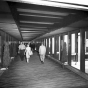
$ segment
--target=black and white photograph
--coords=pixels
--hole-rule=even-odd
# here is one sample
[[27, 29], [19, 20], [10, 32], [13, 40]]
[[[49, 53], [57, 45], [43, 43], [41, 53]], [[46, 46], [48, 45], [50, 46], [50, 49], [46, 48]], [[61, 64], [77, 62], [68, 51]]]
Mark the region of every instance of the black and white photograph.
[[88, 88], [88, 0], [0, 0], [0, 88]]

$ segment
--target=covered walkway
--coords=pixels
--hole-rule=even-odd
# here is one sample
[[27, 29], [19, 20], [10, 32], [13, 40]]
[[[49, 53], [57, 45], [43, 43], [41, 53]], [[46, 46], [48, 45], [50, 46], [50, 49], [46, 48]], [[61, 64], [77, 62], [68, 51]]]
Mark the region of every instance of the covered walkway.
[[19, 57], [17, 57], [13, 63], [11, 65], [8, 70], [7, 70], [1, 75], [0, 80], [0, 88], [88, 88], [88, 81], [84, 79], [72, 72], [65, 68], [64, 69], [59, 65], [51, 60], [47, 58], [45, 59], [45, 63], [43, 64], [40, 62], [39, 57], [37, 53], [33, 53], [35, 54], [32, 56], [31, 55], [30, 62], [28, 63], [25, 62], [27, 61], [21, 61]]

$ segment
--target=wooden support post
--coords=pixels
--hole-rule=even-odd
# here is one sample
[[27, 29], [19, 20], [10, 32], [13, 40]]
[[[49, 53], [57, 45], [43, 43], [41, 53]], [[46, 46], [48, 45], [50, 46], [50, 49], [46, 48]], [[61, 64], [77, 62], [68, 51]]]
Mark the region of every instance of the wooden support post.
[[56, 36], [54, 36], [54, 57], [56, 57]]
[[49, 38], [47, 38], [47, 54], [49, 54]]
[[57, 52], [59, 52], [59, 36], [57, 34], [56, 39], [56, 48], [55, 46], [56, 50], [56, 58], [60, 57], [59, 56]]
[[71, 65], [71, 34], [72, 33], [68, 32], [68, 64]]
[[50, 36], [49, 38], [49, 54], [51, 54], [50, 48], [50, 44], [51, 40], [50, 42]]
[[46, 38], [45, 40], [45, 47], [46, 45]]
[[76, 32], [75, 35], [75, 54], [76, 52], [75, 58], [75, 63], [76, 61], [75, 65], [78, 61], [78, 32]]
[[61, 46], [60, 48], [61, 44], [61, 36], [59, 34], [59, 59], [60, 61], [61, 53]]
[[52, 37], [50, 37], [50, 54], [52, 54]]
[[62, 45], [63, 37], [64, 36], [60, 35], [60, 62], [62, 58]]
[[81, 29], [80, 32], [80, 70], [83, 72], [85, 72], [85, 31]]

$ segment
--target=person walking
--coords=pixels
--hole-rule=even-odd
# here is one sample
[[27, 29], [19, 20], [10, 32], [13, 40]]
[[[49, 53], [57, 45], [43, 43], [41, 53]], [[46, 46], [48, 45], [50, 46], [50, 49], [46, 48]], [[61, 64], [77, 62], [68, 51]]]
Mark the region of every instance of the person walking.
[[28, 45], [30, 44], [28, 44], [25, 50], [27, 63], [29, 63], [30, 56], [32, 52], [31, 49], [32, 48]]
[[46, 51], [46, 47], [42, 44], [44, 43], [42, 43], [39, 48], [39, 51], [41, 62], [42, 63], [44, 64], [44, 62]]
[[21, 42], [21, 44], [19, 46], [19, 51], [18, 51], [20, 55], [21, 61], [25, 60], [24, 59], [24, 58], [25, 46], [23, 42]]

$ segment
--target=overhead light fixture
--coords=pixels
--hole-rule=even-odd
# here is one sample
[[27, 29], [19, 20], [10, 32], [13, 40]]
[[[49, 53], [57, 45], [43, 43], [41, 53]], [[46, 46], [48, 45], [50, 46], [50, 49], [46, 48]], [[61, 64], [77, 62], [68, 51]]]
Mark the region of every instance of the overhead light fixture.
[[25, 37], [34, 37], [32, 36], [22, 36]]
[[43, 30], [47, 31], [49, 29], [44, 29], [32, 28], [20, 28], [20, 30], [25, 31], [43, 31]]
[[79, 1], [81, 0], [14, 0], [16, 1], [26, 3], [27, 3], [31, 4], [29, 3], [34, 4], [48, 6], [59, 7], [63, 8], [67, 8], [71, 9], [69, 8], [73, 9], [77, 9], [82, 10], [82, 9], [86, 10], [84, 9], [88, 10], [88, 6], [87, 8], [88, 4], [88, 0], [82, 1], [84, 0]]
[[25, 35], [36, 34], [41, 34], [38, 32], [33, 32], [35, 33], [31, 32], [21, 32]]
[[23, 37], [23, 39], [29, 38], [31, 37]]
[[38, 17], [49, 18], [53, 18], [62, 19], [62, 17], [48, 16], [39, 15], [35, 15], [25, 14], [18, 14], [24, 16], [29, 16]]
[[82, 10], [83, 9], [84, 10], [88, 10], [88, 6], [87, 8], [88, 4], [88, 0], [83, 1], [85, 0], [3, 0], [6, 1], [11, 1], [25, 3], [34, 4], [48, 6], [59, 7], [63, 8], [67, 8], [71, 9], [69, 8], [73, 9], [77, 9]]
[[21, 30], [21, 32], [47, 32], [49, 30]]
[[64, 3], [75, 4], [84, 5], [88, 5], [88, 2], [87, 4], [88, 0], [85, 0], [85, 2], [82, 0], [83, 1], [77, 0], [44, 0], [47, 1], [60, 3]]
[[11, 29], [14, 30], [19, 30], [17, 29]]
[[40, 24], [47, 24], [51, 25], [55, 23], [44, 22], [40, 22], [28, 21], [19, 21], [22, 23], [29, 23]]
[[24, 37], [34, 37], [34, 35], [21, 35]]
[[0, 22], [0, 24], [11, 24], [9, 25], [13, 24], [11, 25], [17, 25], [15, 23], [11, 23], [5, 22]]
[[29, 28], [27, 29], [32, 28], [36, 28], [40, 29], [43, 28], [44, 29], [48, 27], [40, 27], [27, 25], [20, 25], [21, 28], [22, 26], [22, 30], [24, 26], [26, 29]]
[[16, 32], [14, 33], [19, 33], [19, 31], [5, 31], [8, 32], [14, 32], [12, 33]]
[[17, 11], [22, 12], [24, 12], [29, 13], [27, 12], [34, 13], [44, 14], [48, 15], [46, 14], [51, 15], [62, 16], [66, 16], [70, 13], [59, 12], [55, 12], [53, 11], [51, 12], [52, 11], [47, 11], [37, 10], [27, 9], [17, 8]]
[[3, 27], [3, 30], [8, 31], [20, 31], [18, 29], [14, 29], [11, 27], [10, 29], [5, 27]]
[[30, 32], [28, 33], [33, 32], [40, 32], [38, 31], [20, 31], [23, 32], [28, 32], [26, 33]]
[[46, 31], [20, 31], [23, 33], [44, 33]]
[[18, 29], [16, 27], [15, 29], [11, 27], [13, 29], [10, 29], [5, 27], [1, 27], [0, 29], [2, 29], [8, 31], [18, 31]]
[[31, 31], [20, 31], [23, 32], [27, 32], [27, 33]]

